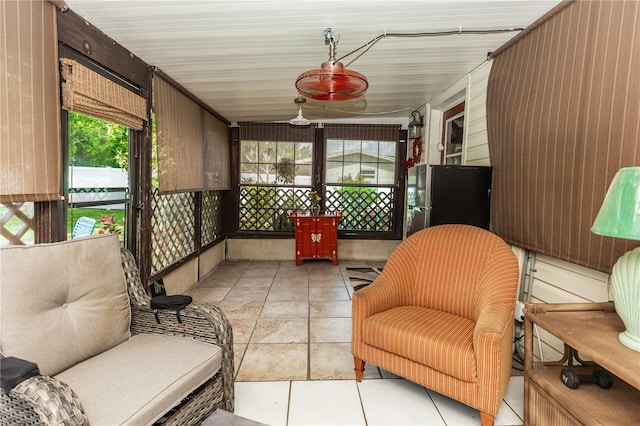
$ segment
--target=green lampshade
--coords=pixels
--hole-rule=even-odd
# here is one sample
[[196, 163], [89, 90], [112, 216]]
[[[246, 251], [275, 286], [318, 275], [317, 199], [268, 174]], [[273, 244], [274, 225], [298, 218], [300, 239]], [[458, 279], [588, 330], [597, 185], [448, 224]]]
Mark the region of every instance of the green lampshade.
[[640, 240], [640, 167], [627, 167], [619, 170], [615, 176], [609, 188], [599, 212], [591, 229], [593, 233], [605, 236], [636, 240]]

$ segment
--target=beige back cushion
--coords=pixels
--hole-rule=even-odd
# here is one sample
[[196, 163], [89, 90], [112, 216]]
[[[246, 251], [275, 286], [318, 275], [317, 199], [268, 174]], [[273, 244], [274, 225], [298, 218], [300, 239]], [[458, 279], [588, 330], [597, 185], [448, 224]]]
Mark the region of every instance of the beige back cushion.
[[77, 363], [106, 350], [128, 339], [131, 314], [120, 253], [120, 244], [117, 235], [105, 235], [85, 238], [57, 243], [25, 246], [10, 246], [0, 248], [0, 350], [3, 355], [26, 359], [37, 363], [42, 375], [54, 375]]

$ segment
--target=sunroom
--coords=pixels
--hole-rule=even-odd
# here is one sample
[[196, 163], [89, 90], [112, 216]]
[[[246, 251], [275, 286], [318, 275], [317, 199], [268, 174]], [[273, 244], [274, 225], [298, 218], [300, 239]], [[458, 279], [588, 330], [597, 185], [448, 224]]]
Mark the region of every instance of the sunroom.
[[[602, 306], [615, 299], [616, 308], [624, 304], [611, 290], [612, 268], [621, 256], [639, 246], [640, 235], [592, 228], [616, 173], [640, 165], [640, 88], [634, 71], [640, 67], [640, 3], [604, 1], [300, 2], [140, 1], [9, 1], [1, 4], [2, 62], [0, 230], [2, 246], [45, 244], [102, 234], [117, 234], [122, 246], [132, 253], [149, 295], [191, 295], [195, 301], [217, 304], [229, 316], [234, 332], [236, 414], [267, 424], [479, 424], [478, 412], [372, 364], [362, 384], [353, 380], [351, 303], [357, 285], [373, 283], [397, 248], [416, 233], [436, 226], [431, 220], [433, 171], [438, 167], [489, 169], [487, 229], [510, 245], [520, 267], [514, 317], [512, 380], [495, 422], [499, 424], [534, 424], [542, 405], [527, 398], [524, 381], [525, 323], [519, 313], [525, 303]], [[367, 85], [360, 93], [310, 91], [301, 81], [328, 57]], [[333, 217], [335, 240], [328, 255], [299, 254], [297, 217]], [[560, 360], [567, 353], [562, 339], [535, 326], [532, 360]], [[637, 350], [617, 342], [609, 350], [640, 368]], [[612, 365], [600, 365], [634, 389], [640, 384]], [[574, 422], [585, 421], [547, 393], [546, 398]], [[404, 415], [392, 406], [406, 400], [411, 407]], [[630, 407], [640, 408], [640, 393], [631, 393]], [[450, 198], [466, 198], [453, 186]], [[640, 326], [636, 304], [630, 317]], [[312, 405], [314, 398], [325, 398], [326, 404]], [[254, 391], [265, 397], [256, 404]]]

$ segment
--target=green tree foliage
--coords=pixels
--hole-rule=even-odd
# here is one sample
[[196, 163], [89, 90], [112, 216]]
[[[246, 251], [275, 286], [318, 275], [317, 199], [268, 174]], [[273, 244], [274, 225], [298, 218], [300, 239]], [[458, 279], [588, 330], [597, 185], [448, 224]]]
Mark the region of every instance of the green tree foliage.
[[69, 160], [70, 165], [78, 166], [128, 168], [128, 128], [117, 124], [80, 114], [69, 112]]
[[[366, 200], [370, 200], [375, 201], [377, 191], [371, 187], [357, 186], [342, 186], [338, 187], [337, 191], [341, 196], [349, 198], [356, 199], [360, 198]], [[361, 185], [366, 183], [366, 178], [359, 174], [354, 178], [349, 174], [342, 177], [341, 182], [347, 184], [349, 183], [354, 184]]]
[[276, 171], [276, 183], [287, 184], [293, 184], [295, 181], [295, 165], [290, 158], [283, 158], [275, 165]]

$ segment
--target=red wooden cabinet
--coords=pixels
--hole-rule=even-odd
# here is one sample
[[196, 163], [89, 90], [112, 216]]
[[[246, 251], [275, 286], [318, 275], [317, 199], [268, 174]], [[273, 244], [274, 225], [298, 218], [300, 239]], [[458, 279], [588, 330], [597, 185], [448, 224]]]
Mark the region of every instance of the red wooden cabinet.
[[303, 259], [330, 259], [334, 264], [338, 264], [337, 231], [337, 227], [342, 217], [340, 213], [332, 213], [314, 216], [303, 212], [293, 212], [289, 214], [293, 222], [295, 229], [295, 252], [296, 265], [299, 265]]

